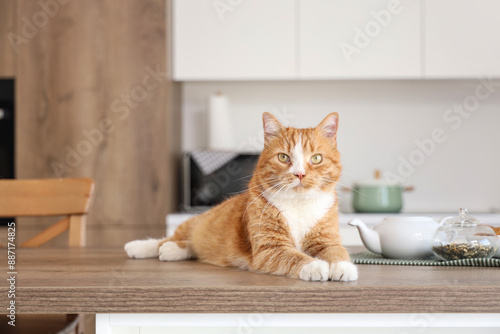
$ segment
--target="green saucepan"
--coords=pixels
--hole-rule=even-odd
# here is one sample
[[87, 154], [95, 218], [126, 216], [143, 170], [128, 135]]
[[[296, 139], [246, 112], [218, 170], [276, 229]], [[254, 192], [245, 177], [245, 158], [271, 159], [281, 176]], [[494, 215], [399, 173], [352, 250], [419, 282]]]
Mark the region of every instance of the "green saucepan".
[[362, 213], [397, 213], [401, 211], [403, 206], [403, 192], [413, 190], [413, 187], [405, 187], [399, 184], [388, 182], [380, 178], [380, 174], [377, 170], [375, 173], [375, 178], [367, 181], [355, 183], [353, 187], [352, 205], [355, 212]]

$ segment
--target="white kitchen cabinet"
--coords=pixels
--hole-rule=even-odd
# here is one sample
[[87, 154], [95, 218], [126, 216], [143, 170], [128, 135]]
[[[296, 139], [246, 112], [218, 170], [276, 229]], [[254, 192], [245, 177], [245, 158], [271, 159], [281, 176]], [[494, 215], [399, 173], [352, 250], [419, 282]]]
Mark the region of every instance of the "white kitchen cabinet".
[[402, 0], [360, 0], [356, 1], [346, 0], [300, 0], [298, 12], [299, 18], [299, 75], [300, 79], [385, 78], [421, 78], [420, 13], [420, 1]]
[[450, 0], [428, 1], [424, 2], [425, 53], [425, 77], [430, 78], [476, 78], [482, 76], [500, 76], [500, 0]]
[[295, 24], [295, 2], [288, 0], [253, 0], [249, 1], [237, 0], [175, 0], [173, 10], [173, 55], [174, 79], [182, 81], [197, 80], [254, 80], [291, 79], [295, 78], [296, 67]]
[[421, 0], [270, 0], [174, 0], [173, 17], [173, 76], [176, 81], [212, 80], [354, 79], [367, 79], [474, 78], [486, 76], [500, 77], [500, 18], [500, 0], [441, 0], [437, 1]]
[[304, 333], [327, 334], [333, 333], [356, 334], [362, 333], [375, 334], [427, 333], [432, 334], [462, 334], [477, 330], [484, 334], [498, 334], [499, 324], [498, 315], [494, 313], [484, 314], [458, 313], [342, 313], [295, 313], [291, 314], [281, 313], [222, 313], [198, 314], [194, 313], [166, 314], [125, 314], [115, 313], [113, 314], [96, 314], [96, 334], [147, 334], [180, 333], [184, 334], [199, 333], [213, 334], [218, 333], [239, 333], [270, 334], [279, 333], [300, 334]]

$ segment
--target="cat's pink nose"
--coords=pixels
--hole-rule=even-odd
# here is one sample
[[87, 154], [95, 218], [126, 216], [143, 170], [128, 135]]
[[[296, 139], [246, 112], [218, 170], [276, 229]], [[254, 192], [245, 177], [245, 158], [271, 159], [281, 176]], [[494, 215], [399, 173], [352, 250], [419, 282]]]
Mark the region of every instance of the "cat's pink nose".
[[305, 178], [305, 174], [301, 173], [296, 173], [298, 174], [295, 174], [299, 179], [300, 182], [304, 176]]

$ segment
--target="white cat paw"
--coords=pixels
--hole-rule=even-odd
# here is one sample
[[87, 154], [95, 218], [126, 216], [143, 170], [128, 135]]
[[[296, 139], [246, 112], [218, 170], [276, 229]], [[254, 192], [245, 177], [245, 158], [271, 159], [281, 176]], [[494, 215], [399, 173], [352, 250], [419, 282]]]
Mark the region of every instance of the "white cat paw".
[[328, 280], [329, 269], [329, 265], [326, 261], [320, 260], [315, 260], [303, 266], [300, 272], [299, 277], [300, 279], [310, 281], [324, 281]]
[[152, 239], [146, 240], [137, 240], [129, 242], [125, 244], [124, 249], [130, 258], [145, 258], [158, 257], [158, 240]]
[[165, 243], [158, 249], [159, 255], [159, 260], [164, 261], [179, 261], [188, 259], [192, 258], [192, 253], [188, 247], [184, 248], [179, 247], [175, 242], [170, 241]]
[[358, 274], [357, 267], [349, 261], [342, 261], [337, 263], [333, 263], [330, 268], [329, 276], [332, 281], [354, 281], [358, 279]]

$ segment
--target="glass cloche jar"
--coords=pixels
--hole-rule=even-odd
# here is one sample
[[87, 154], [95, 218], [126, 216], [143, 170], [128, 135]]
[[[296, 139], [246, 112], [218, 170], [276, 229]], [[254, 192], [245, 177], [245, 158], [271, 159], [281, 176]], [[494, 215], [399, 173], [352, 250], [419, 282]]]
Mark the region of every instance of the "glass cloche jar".
[[468, 211], [464, 208], [459, 210], [459, 216], [445, 218], [435, 233], [432, 244], [432, 249], [435, 255], [444, 260], [454, 260], [480, 258], [490, 258], [495, 255], [498, 245], [498, 238], [494, 230], [488, 226], [482, 225], [480, 221], [473, 217], [467, 215]]

